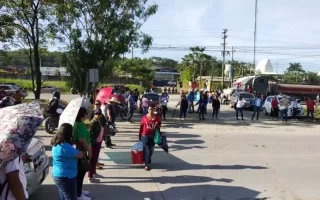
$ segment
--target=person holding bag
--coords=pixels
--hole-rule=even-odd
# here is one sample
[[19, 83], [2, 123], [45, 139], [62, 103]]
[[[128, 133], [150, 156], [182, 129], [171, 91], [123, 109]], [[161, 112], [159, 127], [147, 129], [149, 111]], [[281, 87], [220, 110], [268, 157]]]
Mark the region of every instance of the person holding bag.
[[[84, 156], [88, 155], [88, 159], [90, 160], [92, 156], [91, 157], [90, 146], [90, 134], [84, 122], [86, 120], [87, 116], [87, 109], [83, 107], [81, 107], [78, 112], [73, 128], [73, 138], [76, 145], [76, 149], [77, 149], [82, 152], [83, 152]], [[76, 179], [77, 179], [77, 194], [78, 200], [91, 200], [91, 198], [84, 196], [90, 193], [87, 191], [82, 191], [83, 183], [84, 178], [87, 171], [82, 167], [82, 163], [80, 159], [78, 162], [78, 171]]]
[[145, 165], [144, 170], [149, 170], [150, 169], [151, 159], [154, 149], [155, 144], [154, 140], [154, 136], [157, 129], [160, 129], [161, 125], [161, 117], [154, 114], [154, 106], [149, 104], [148, 108], [148, 112], [141, 120], [139, 134], [139, 140], [143, 141], [144, 155], [144, 161]]
[[72, 125], [65, 123], [60, 126], [56, 134], [51, 141], [52, 147], [53, 168], [52, 173], [53, 179], [55, 183], [59, 190], [60, 200], [77, 200], [77, 182], [76, 178], [78, 169], [77, 165], [78, 159], [83, 159], [83, 153], [72, 146], [72, 137], [73, 129]]

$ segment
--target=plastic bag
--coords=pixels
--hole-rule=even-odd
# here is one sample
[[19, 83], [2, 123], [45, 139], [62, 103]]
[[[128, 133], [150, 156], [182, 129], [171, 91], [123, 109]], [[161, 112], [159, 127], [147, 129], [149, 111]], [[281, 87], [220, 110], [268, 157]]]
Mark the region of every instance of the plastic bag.
[[143, 151], [143, 142], [142, 141], [138, 141], [131, 149], [131, 151], [137, 151], [135, 152], [142, 151]]
[[154, 143], [158, 145], [162, 144], [162, 141], [161, 134], [159, 129], [156, 129], [154, 137]]

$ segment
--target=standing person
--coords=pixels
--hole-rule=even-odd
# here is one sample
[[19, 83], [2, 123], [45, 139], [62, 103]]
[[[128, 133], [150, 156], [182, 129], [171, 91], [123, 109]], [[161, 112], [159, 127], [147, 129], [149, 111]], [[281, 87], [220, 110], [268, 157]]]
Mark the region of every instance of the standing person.
[[[90, 142], [90, 134], [84, 122], [86, 120], [87, 116], [87, 112], [86, 108], [82, 107], [81, 107], [78, 112], [73, 128], [73, 139], [76, 145], [76, 149], [82, 152], [84, 156], [85, 155], [88, 155], [88, 158], [91, 159]], [[78, 168], [77, 177], [76, 175], [77, 183], [77, 194], [78, 200], [91, 200], [91, 198], [84, 196], [90, 193], [87, 191], [82, 190], [84, 178], [86, 173], [87, 172], [79, 169]], [[79, 162], [78, 165], [80, 164]]]
[[168, 110], [167, 105], [169, 98], [167, 94], [166, 93], [162, 93], [161, 98], [160, 96], [160, 101], [162, 109], [163, 119], [166, 120], [166, 111]]
[[255, 98], [254, 107], [254, 111], [252, 115], [252, 120], [254, 119], [255, 115], [256, 113], [257, 115], [256, 120], [260, 119], [259, 118], [259, 115], [261, 110], [262, 104], [262, 97], [258, 96]]
[[127, 96], [125, 92], [125, 90], [122, 90], [120, 95], [121, 95], [124, 101], [128, 100], [127, 99]]
[[139, 140], [143, 141], [144, 151], [144, 159], [145, 165], [144, 170], [149, 170], [150, 169], [151, 159], [154, 149], [155, 144], [154, 141], [154, 137], [156, 129], [160, 129], [161, 125], [161, 120], [160, 116], [155, 115], [154, 110], [155, 109], [153, 105], [149, 105], [148, 108], [148, 114], [142, 117], [140, 125], [139, 136]]
[[244, 120], [243, 115], [243, 110], [244, 102], [241, 96], [239, 96], [238, 100], [236, 102], [236, 114], [237, 120], [239, 120], [238, 116], [239, 112], [240, 112], [242, 120]]
[[286, 96], [287, 95], [283, 95], [283, 98], [280, 100], [279, 105], [280, 103], [281, 115], [281, 119], [283, 123], [283, 121], [287, 122], [288, 115], [288, 111], [289, 103], [290, 103]]
[[23, 158], [24, 157], [20, 156], [15, 159], [7, 163], [4, 167], [0, 169], [0, 185], [2, 188], [2, 190], [0, 190], [0, 200], [24, 200], [28, 199], [28, 193], [26, 189], [27, 187], [27, 182], [24, 169]]
[[168, 91], [169, 94], [171, 91], [171, 86], [169, 86]]
[[148, 109], [149, 101], [147, 97], [145, 96], [143, 96], [142, 101], [143, 115], [146, 115], [148, 113]]
[[220, 109], [220, 105], [221, 105], [219, 100], [218, 97], [219, 96], [213, 96], [212, 102], [212, 106], [213, 110], [212, 117], [214, 120], [214, 116], [217, 120], [218, 118], [218, 114]]
[[279, 115], [278, 100], [276, 96], [275, 95], [271, 102], [271, 107], [272, 105], [271, 109], [271, 113], [272, 119], [273, 121], [274, 116], [277, 120], [278, 122], [279, 118]]
[[314, 116], [314, 109], [316, 105], [314, 101], [311, 99], [306, 99], [307, 114], [306, 119], [309, 119], [309, 115], [311, 114], [311, 120], [315, 121]]
[[[97, 100], [96, 99], [94, 106], [94, 107], [91, 112], [89, 116], [89, 121], [92, 121], [95, 115], [95, 110], [100, 109], [102, 110], [102, 113], [101, 120], [103, 120], [102, 123], [104, 125], [104, 129], [106, 125], [105, 114], [103, 111], [104, 108], [105, 110], [105, 107], [102, 107], [101, 101]], [[96, 167], [97, 169], [101, 169], [104, 164], [99, 162], [97, 162], [97, 166]], [[98, 142], [100, 146], [101, 147], [103, 139], [103, 137], [101, 137], [101, 141], [98, 141]], [[99, 158], [100, 150], [101, 149], [100, 147], [98, 154], [98, 158]], [[100, 140], [100, 135], [99, 138], [98, 140]]]
[[198, 105], [199, 105], [199, 120], [205, 120], [204, 116], [205, 112], [205, 108], [207, 104], [207, 100], [205, 98], [204, 94], [202, 94], [199, 101], [195, 104]]
[[[116, 104], [120, 103], [115, 99], [117, 98], [113, 97], [109, 100], [109, 101], [105, 108], [106, 110], [106, 120], [110, 123], [114, 125], [115, 123], [115, 119], [116, 115], [115, 108]], [[115, 146], [117, 145], [113, 144], [112, 145], [111, 136], [106, 136], [106, 139], [105, 143], [106, 147], [105, 148], [109, 149], [113, 149], [114, 145]]]
[[77, 200], [77, 179], [76, 179], [78, 168], [77, 164], [78, 160], [83, 158], [83, 153], [72, 146], [72, 137], [73, 129], [72, 125], [65, 123], [60, 126], [56, 134], [51, 141], [52, 149], [53, 166], [52, 175], [54, 181], [59, 191], [60, 200]]
[[183, 95], [181, 100], [180, 100], [176, 106], [176, 107], [180, 105], [180, 121], [183, 115], [184, 116], [184, 120], [186, 120], [186, 113], [188, 109], [188, 103], [189, 105], [187, 98], [186, 100], [186, 95]]
[[187, 99], [188, 101], [188, 112], [190, 113], [194, 112], [194, 93], [192, 90], [188, 95]]
[[128, 122], [129, 122], [133, 123], [132, 119], [135, 107], [135, 103], [134, 94], [133, 92], [130, 92], [130, 94], [127, 100], [128, 104]]
[[19, 90], [21, 89], [17, 90], [15, 94], [12, 95], [12, 96], [14, 100], [14, 105], [17, 105], [22, 103], [22, 101], [25, 97], [21, 94], [21, 90]]
[[164, 93], [167, 93], [167, 87], [164, 87]]
[[94, 117], [90, 122], [90, 143], [91, 143], [90, 147], [90, 151], [92, 156], [90, 160], [91, 169], [88, 173], [89, 182], [92, 182], [92, 177], [93, 179], [94, 174], [96, 174], [96, 169], [102, 169], [103, 167], [98, 164], [98, 160], [102, 142], [102, 139], [104, 134], [104, 130], [106, 123], [106, 121], [103, 116], [100, 108], [94, 110]]
[[139, 99], [140, 95], [138, 90], [137, 87], [134, 91], [134, 100], [137, 108], [137, 103]]
[[208, 91], [206, 91], [203, 93], [205, 101], [207, 102], [205, 106], [205, 110], [204, 113], [207, 114], [207, 105], [209, 101]]
[[294, 98], [292, 102], [293, 107], [292, 112], [292, 119], [297, 120], [298, 108], [298, 106], [297, 99]]

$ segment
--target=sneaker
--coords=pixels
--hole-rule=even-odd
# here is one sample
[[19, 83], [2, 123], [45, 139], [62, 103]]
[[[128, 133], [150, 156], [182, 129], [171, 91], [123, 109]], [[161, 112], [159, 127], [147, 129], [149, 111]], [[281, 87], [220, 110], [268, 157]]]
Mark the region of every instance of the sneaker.
[[103, 167], [99, 165], [96, 165], [96, 169], [100, 170], [104, 168]]
[[77, 200], [91, 200], [91, 198], [83, 195], [82, 193], [81, 197], [77, 197]]
[[144, 169], [147, 171], [149, 171], [149, 166], [145, 166]]
[[113, 147], [108, 145], [109, 146], [104, 147], [107, 149], [113, 149]]
[[117, 146], [115, 144], [111, 144], [110, 146]]
[[91, 193], [88, 191], [82, 190], [82, 195], [87, 195]]
[[105, 164], [98, 162], [96, 163], [101, 166], [105, 166]]

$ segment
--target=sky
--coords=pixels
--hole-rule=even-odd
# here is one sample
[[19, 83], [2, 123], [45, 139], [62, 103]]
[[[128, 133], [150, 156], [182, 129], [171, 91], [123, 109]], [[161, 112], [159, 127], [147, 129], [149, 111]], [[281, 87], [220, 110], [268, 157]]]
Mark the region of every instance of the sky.
[[[221, 52], [222, 33], [223, 29], [228, 29], [227, 48], [231, 53], [232, 45], [235, 50], [234, 55], [234, 59], [240, 61], [253, 62], [255, 0], [153, 0], [159, 7], [159, 11], [145, 23], [142, 28], [143, 32], [153, 36], [153, 47], [181, 47], [174, 50], [167, 49], [163, 50], [151, 50], [145, 54], [141, 54], [140, 49], [134, 49], [134, 56], [147, 58], [153, 56], [169, 58], [180, 61], [185, 54], [189, 53], [188, 47], [197, 46], [205, 46], [209, 51], [205, 53], [215, 56], [219, 59], [222, 59]], [[320, 26], [317, 25], [320, 19], [320, 13], [318, 10], [320, 6], [320, 1], [316, 0], [258, 0], [257, 31], [257, 46], [256, 61], [270, 58], [274, 71], [282, 72], [288, 67], [290, 62], [300, 62], [305, 70], [309, 71], [320, 72]], [[225, 58], [231, 61], [231, 54]]]

